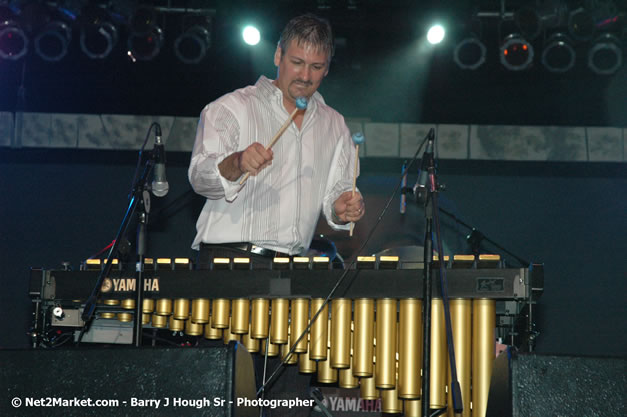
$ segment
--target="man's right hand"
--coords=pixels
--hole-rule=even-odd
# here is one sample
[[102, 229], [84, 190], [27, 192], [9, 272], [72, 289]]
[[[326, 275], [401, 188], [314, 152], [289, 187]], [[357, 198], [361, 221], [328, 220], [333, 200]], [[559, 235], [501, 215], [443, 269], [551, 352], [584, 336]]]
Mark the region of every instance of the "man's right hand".
[[262, 170], [268, 166], [271, 165], [273, 157], [273, 153], [271, 149], [266, 150], [262, 144], [255, 142], [245, 149], [241, 154], [239, 160], [239, 168], [242, 174], [249, 172], [251, 176], [255, 176]]
[[222, 176], [231, 181], [235, 181], [246, 173], [250, 173], [250, 175], [255, 176], [262, 170], [272, 164], [273, 154], [272, 150], [266, 150], [262, 144], [255, 142], [249, 146], [243, 151], [234, 153], [230, 155], [221, 162], [218, 167]]

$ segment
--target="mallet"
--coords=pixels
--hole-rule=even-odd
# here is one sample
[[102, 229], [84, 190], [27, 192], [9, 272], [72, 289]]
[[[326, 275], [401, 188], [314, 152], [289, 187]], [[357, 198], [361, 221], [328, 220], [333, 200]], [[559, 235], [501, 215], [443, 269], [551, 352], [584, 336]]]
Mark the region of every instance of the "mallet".
[[[266, 147], [266, 151], [267, 150], [271, 149], [291, 123], [296, 114], [300, 110], [306, 110], [308, 102], [306, 97], [299, 97], [295, 100], [296, 108], [292, 112], [289, 117], [286, 121], [277, 132], [270, 142]], [[241, 185], [250, 177], [250, 172], [247, 172], [245, 176], [240, 180], [239, 184]]]
[[[353, 179], [352, 196], [355, 197], [356, 185], [357, 171], [359, 156], [359, 148], [360, 144], [364, 143], [365, 139], [364, 135], [360, 132], [352, 134], [352, 139], [356, 146], [355, 157], [354, 172]], [[352, 236], [355, 223], [351, 221], [349, 236]]]

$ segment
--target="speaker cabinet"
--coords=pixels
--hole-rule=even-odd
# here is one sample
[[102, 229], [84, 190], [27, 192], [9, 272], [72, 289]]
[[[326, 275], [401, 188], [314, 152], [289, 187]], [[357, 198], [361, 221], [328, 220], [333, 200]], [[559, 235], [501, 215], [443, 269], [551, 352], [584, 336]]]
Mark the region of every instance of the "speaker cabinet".
[[619, 358], [583, 357], [525, 354], [516, 354], [506, 351], [495, 360], [492, 376], [487, 408], [486, 417], [581, 417], [585, 416], [622, 417], [626, 416], [625, 395], [627, 391], [627, 359]]
[[258, 408], [238, 406], [238, 399], [255, 399], [255, 381], [251, 356], [241, 344], [232, 343], [227, 346], [200, 348], [99, 348], [55, 350], [30, 350], [0, 351], [0, 416], [7, 416], [150, 416], [165, 416], [258, 417]]

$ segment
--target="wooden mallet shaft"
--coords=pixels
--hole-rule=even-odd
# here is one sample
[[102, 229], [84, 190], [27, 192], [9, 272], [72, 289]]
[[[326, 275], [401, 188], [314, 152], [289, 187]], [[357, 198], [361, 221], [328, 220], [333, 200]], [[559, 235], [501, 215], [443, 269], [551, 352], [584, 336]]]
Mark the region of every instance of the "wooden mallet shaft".
[[[296, 107], [291, 113], [287, 120], [285, 122], [280, 128], [266, 147], [266, 151], [272, 148], [284, 132], [288, 127], [294, 118], [297, 112], [306, 108], [307, 103], [305, 99], [303, 107], [303, 102], [299, 102], [299, 100], [304, 99], [299, 97], [297, 100]], [[239, 184], [243, 185], [250, 176], [250, 172], [247, 172], [244, 177], [240, 180]]]
[[[356, 192], [356, 186], [357, 172], [359, 156], [359, 145], [365, 141], [364, 135], [360, 132], [359, 132], [352, 135], [352, 139], [356, 146], [355, 155], [355, 159], [353, 175], [352, 197], [354, 197]], [[355, 223], [351, 221], [349, 235], [352, 237]]]
[[[352, 197], [355, 197], [356, 187], [357, 170], [358, 162], [359, 148], [359, 144], [357, 144], [356, 147], [356, 153], [354, 167], [353, 178]], [[353, 232], [355, 224], [354, 222], [351, 222], [349, 236], [353, 237]]]

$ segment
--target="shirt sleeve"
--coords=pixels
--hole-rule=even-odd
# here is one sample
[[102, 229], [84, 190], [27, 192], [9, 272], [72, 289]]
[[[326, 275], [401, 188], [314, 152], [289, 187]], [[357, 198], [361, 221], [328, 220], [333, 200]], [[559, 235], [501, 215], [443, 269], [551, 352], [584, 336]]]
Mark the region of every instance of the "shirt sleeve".
[[347, 191], [352, 191], [353, 178], [356, 162], [357, 166], [356, 176], [359, 176], [359, 160], [355, 161], [356, 150], [355, 146], [350, 136], [350, 132], [344, 123], [342, 123], [343, 127], [340, 139], [337, 144], [326, 189], [325, 197], [323, 203], [323, 213], [329, 226], [335, 230], [350, 230], [350, 223], [344, 224], [339, 224], [334, 222], [332, 212], [334, 203], [341, 194]]
[[218, 166], [226, 157], [238, 150], [240, 127], [237, 119], [229, 109], [220, 103], [211, 103], [204, 108], [201, 114], [197, 129], [190, 165], [188, 171], [188, 177], [193, 190], [197, 193], [209, 199], [219, 199], [224, 198], [228, 201], [232, 201], [237, 197], [241, 187], [238, 181], [229, 181], [221, 175]]

